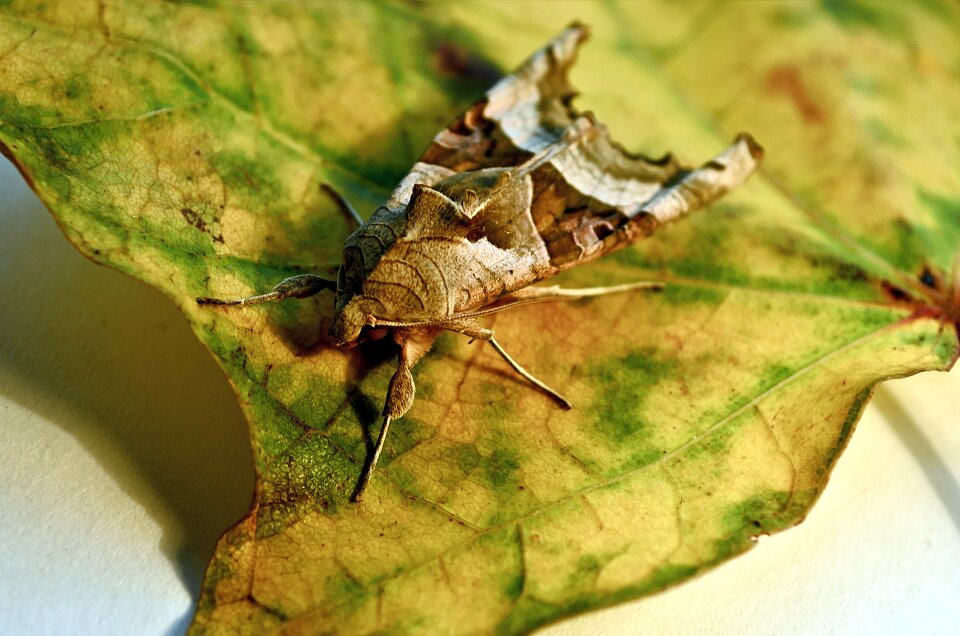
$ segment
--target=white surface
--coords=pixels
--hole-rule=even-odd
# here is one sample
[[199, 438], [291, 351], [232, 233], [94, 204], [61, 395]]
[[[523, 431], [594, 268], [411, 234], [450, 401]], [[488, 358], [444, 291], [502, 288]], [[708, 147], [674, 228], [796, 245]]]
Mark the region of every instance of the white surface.
[[244, 423], [237, 402], [214, 361], [190, 331], [181, 314], [160, 293], [122, 274], [90, 263], [68, 244], [49, 215], [6, 161], [0, 158], [0, 383], [0, 634], [180, 634], [188, 624], [204, 568], [218, 535], [245, 513], [253, 489], [253, 473]]
[[[218, 534], [244, 514], [252, 489], [252, 471], [242, 417], [224, 378], [176, 310], [158, 292], [115, 272], [91, 264], [76, 253], [9, 164], [0, 162], [0, 401], [0, 634], [180, 634], [187, 627], [204, 566]], [[886, 385], [868, 408], [822, 499], [802, 526], [762, 540], [756, 549], [708, 574], [666, 593], [550, 627], [543, 634], [707, 634], [736, 633], [837, 634], [952, 633], [960, 623], [960, 417], [960, 373], [924, 375]]]

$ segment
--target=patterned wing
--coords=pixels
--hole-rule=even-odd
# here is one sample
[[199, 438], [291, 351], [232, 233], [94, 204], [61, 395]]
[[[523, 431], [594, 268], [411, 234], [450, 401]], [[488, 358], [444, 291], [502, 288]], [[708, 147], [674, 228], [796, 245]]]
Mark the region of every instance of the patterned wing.
[[586, 130], [583, 138], [533, 172], [532, 219], [550, 258], [552, 274], [620, 248], [651, 232], [660, 225], [706, 205], [745, 180], [757, 166], [763, 151], [749, 135], [741, 134], [727, 150], [698, 169], [685, 168], [671, 154], [657, 160], [629, 153], [609, 137], [608, 130], [589, 113], [578, 113], [570, 104], [576, 93], [567, 80], [567, 72], [575, 61], [577, 47], [589, 36], [585, 25], [573, 24], [530, 58], [516, 71], [499, 82], [479, 101], [435, 138], [389, 202], [401, 208], [406, 204], [414, 181], [430, 185], [451, 174], [493, 167], [514, 167], [561, 140], [573, 123]]
[[[555, 274], [629, 244], [663, 224], [706, 205], [746, 179], [756, 167], [763, 151], [748, 135], [741, 135], [727, 150], [697, 169], [686, 168], [670, 155], [657, 160], [627, 153], [589, 113], [579, 113], [570, 106], [575, 93], [566, 77], [580, 43], [588, 36], [585, 26], [573, 24], [525, 62], [517, 71], [498, 82], [486, 95], [437, 136], [382, 207], [345, 241], [337, 302], [344, 304], [360, 289], [382, 306], [374, 312], [379, 318], [403, 321], [435, 319], [473, 310]], [[513, 168], [530, 190], [514, 206], [492, 205], [470, 218], [470, 225], [431, 222], [434, 217], [409, 219], [407, 209], [417, 184], [451, 190], [458, 180], [478, 184], [485, 169]], [[386, 308], [384, 299], [409, 283], [402, 273], [415, 269], [420, 289]]]

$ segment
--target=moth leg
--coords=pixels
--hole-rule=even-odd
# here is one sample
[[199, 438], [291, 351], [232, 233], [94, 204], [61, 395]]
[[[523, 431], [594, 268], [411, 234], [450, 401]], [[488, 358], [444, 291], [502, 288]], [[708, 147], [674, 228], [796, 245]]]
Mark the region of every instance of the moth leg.
[[465, 335], [469, 337], [473, 340], [487, 341], [493, 338], [494, 334], [492, 330], [482, 327], [477, 321], [467, 318], [444, 323], [439, 323], [444, 329]]
[[556, 391], [534, 376], [513, 359], [492, 336], [487, 340], [507, 363], [520, 375], [552, 398], [565, 409], [568, 410], [573, 408], [572, 403]]
[[564, 409], [571, 409], [572, 405], [567, 399], [526, 370], [509, 355], [495, 339], [493, 331], [480, 326], [473, 320], [466, 319], [446, 323], [442, 323], [445, 329], [466, 335], [475, 340], [483, 340], [489, 342], [493, 347], [514, 370], [525, 379], [559, 403]]
[[558, 286], [532, 286], [518, 290], [509, 296], [508, 299], [525, 300], [529, 299], [548, 300], [574, 300], [583, 298], [600, 296], [615, 293], [620, 293], [637, 289], [661, 289], [665, 286], [663, 282], [653, 281], [642, 281], [638, 282], [601, 287], [579, 288], [565, 288]]
[[352, 219], [356, 223], [358, 227], [364, 224], [364, 221], [350, 203], [337, 190], [327, 183], [323, 183], [321, 187], [335, 202], [340, 208], [342, 212]]
[[244, 298], [234, 299], [221, 299], [205, 297], [199, 297], [195, 300], [201, 305], [240, 306], [282, 300], [288, 298], [306, 298], [327, 289], [335, 291], [337, 286], [336, 281], [328, 280], [312, 274], [301, 274], [284, 279], [269, 292]]
[[407, 413], [414, 403], [415, 395], [415, 386], [411, 370], [413, 365], [428, 351], [439, 329], [424, 329], [408, 332], [394, 331], [394, 338], [399, 345], [398, 367], [389, 384], [383, 412], [383, 422], [373, 452], [364, 468], [357, 486], [351, 499], [355, 502], [361, 501], [363, 494], [376, 467], [384, 446], [390, 424]]
[[[657, 282], [638, 282], [604, 287], [578, 288], [569, 289], [558, 286], [541, 287], [533, 286], [519, 290], [507, 298], [505, 303], [492, 308], [491, 312], [506, 309], [516, 305], [557, 300], [571, 300], [639, 289], [659, 289], [663, 287], [663, 283]], [[572, 409], [572, 404], [564, 397], [534, 376], [513, 359], [493, 337], [494, 333], [490, 332], [489, 342], [493, 347], [515, 371], [542, 391], [553, 398], [566, 409]]]
[[573, 300], [629, 291], [636, 289], [660, 289], [664, 287], [664, 283], [653, 281], [647, 281], [603, 287], [581, 288], [568, 289], [557, 286], [542, 287], [532, 286], [518, 290], [500, 299], [490, 306], [456, 316], [457, 321], [466, 320], [503, 311], [514, 307], [541, 302], [546, 302], [562, 300]]

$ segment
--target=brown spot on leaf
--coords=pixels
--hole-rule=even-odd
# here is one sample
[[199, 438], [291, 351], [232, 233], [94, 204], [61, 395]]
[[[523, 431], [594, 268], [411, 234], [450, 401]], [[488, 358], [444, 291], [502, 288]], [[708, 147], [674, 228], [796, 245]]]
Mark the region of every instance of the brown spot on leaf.
[[106, 20], [106, 4], [101, 0], [98, 2], [97, 13], [97, 17], [101, 34], [105, 40], [110, 38], [111, 32]]
[[203, 218], [201, 214], [190, 208], [182, 208], [180, 211], [185, 220], [192, 226], [205, 234], [209, 234], [214, 242], [225, 243], [221, 233], [212, 231]]
[[435, 46], [433, 52], [434, 63], [442, 74], [455, 76], [461, 79], [486, 86], [493, 84], [502, 77], [502, 73], [490, 62], [470, 52], [460, 45], [449, 41], [440, 41]]
[[882, 281], [882, 287], [885, 293], [893, 300], [897, 302], [912, 302], [913, 300], [911, 296], [907, 292], [887, 281]]
[[812, 124], [822, 124], [825, 118], [825, 113], [807, 87], [803, 81], [800, 71], [796, 66], [778, 65], [768, 72], [766, 78], [766, 87], [769, 92], [776, 95], [783, 95], [792, 101], [805, 122]]

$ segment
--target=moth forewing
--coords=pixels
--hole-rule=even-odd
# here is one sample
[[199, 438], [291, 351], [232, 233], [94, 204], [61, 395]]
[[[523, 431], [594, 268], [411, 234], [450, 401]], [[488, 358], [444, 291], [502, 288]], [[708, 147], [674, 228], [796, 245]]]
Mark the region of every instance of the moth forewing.
[[[586, 27], [575, 23], [538, 51], [435, 138], [386, 202], [346, 239], [337, 283], [309, 275], [286, 279], [270, 293], [234, 301], [198, 300], [215, 304], [243, 304], [311, 295], [325, 289], [337, 289], [330, 338], [336, 346], [353, 346], [367, 335], [388, 329], [398, 347], [398, 367], [388, 386], [379, 438], [362, 471], [353, 499], [360, 500], [383, 450], [390, 424], [411, 409], [416, 391], [411, 369], [428, 350], [439, 332], [447, 330], [488, 342], [517, 373], [567, 408], [570, 403], [511, 358], [489, 330], [476, 321], [482, 316], [525, 304], [588, 297], [660, 285], [648, 282], [580, 290], [533, 286], [537, 282], [631, 244], [661, 226], [706, 205], [746, 180], [759, 164], [763, 150], [748, 134], [740, 134], [729, 148], [697, 169], [686, 168], [671, 155], [655, 160], [626, 152], [590, 113], [578, 113], [570, 104], [575, 92], [566, 77], [580, 43], [588, 36]], [[355, 216], [348, 202], [340, 206]]]

